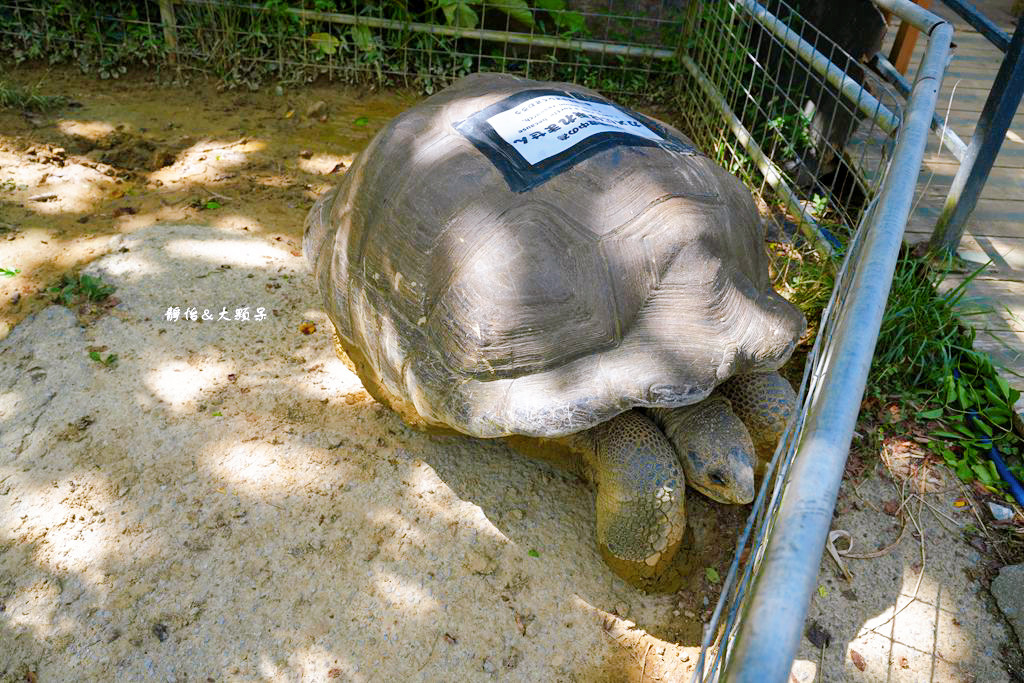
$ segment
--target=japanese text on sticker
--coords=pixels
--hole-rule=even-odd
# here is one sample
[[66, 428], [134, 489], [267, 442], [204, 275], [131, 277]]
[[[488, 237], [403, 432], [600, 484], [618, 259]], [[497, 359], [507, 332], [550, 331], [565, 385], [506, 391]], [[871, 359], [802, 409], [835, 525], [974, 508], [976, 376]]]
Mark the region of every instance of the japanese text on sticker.
[[658, 142], [664, 141], [662, 137], [653, 132], [642, 123], [612, 105], [555, 95], [547, 95], [526, 100], [516, 107], [491, 116], [486, 121], [504, 141], [509, 144], [532, 166], [560, 153], [580, 142], [596, 134], [609, 132], [622, 133]]

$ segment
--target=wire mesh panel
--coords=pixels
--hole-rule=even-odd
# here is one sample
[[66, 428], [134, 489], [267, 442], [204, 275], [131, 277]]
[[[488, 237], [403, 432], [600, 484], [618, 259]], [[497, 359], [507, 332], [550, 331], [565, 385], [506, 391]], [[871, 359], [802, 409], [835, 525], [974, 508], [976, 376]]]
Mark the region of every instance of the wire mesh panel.
[[46, 2], [20, 0], [1, 0], [0, 5], [0, 54], [10, 55], [15, 61], [38, 60], [53, 63], [72, 61], [104, 78], [115, 77], [125, 72], [129, 65], [155, 65], [164, 55], [163, 30], [159, 7], [156, 2], [141, 2], [130, 0], [111, 0], [93, 3]]
[[[803, 222], [806, 232], [825, 249], [849, 253], [845, 264], [857, 263], [860, 238], [854, 237], [881, 182], [899, 110], [897, 98], [882, 84], [861, 69], [853, 57], [807, 22], [788, 4], [774, 0], [763, 6], [745, 2], [704, 3], [690, 28], [684, 65], [687, 74], [676, 100], [696, 142], [726, 168], [741, 177], [761, 200], [762, 211], [787, 233]], [[722, 645], [729, 642], [762, 555], [800, 437], [823, 341], [833, 333], [832, 312], [841, 308], [848, 285], [848, 267], [843, 267], [831, 300], [822, 315], [820, 334], [807, 358], [799, 396], [801, 412], [770, 463], [747, 525], [742, 532], [714, 614], [705, 631], [702, 654], [693, 679], [714, 679], [728, 653]], [[826, 78], [831, 67], [857, 83], [843, 91], [843, 80]], [[815, 52], [820, 57], [817, 70], [806, 57]]]
[[[229, 86], [255, 87], [265, 83], [302, 83], [323, 76], [345, 82], [410, 86], [429, 94], [476, 70], [508, 72], [534, 79], [572, 81], [617, 96], [667, 99], [674, 74], [670, 61], [678, 51], [685, 9], [669, 0], [575, 2], [570, 10], [564, 0], [456, 0], [366, 3], [343, 0], [240, 2], [236, 0], [109, 0], [80, 6], [27, 0], [0, 0], [0, 51], [20, 59], [103, 61], [101, 75], [116, 75], [136, 56], [172, 55], [179, 69], [215, 75]], [[28, 36], [45, 36], [45, 50], [38, 50]]]
[[[929, 51], [905, 114], [892, 94], [857, 66], [856, 61], [778, 0], [763, 5], [747, 0], [708, 6], [701, 12], [683, 63], [694, 84], [708, 96], [705, 100], [682, 95], [700, 143], [759, 193], [769, 214], [784, 223], [810, 212], [809, 236], [819, 235], [821, 245], [843, 251], [845, 256], [806, 363], [799, 396], [800, 412], [770, 463], [705, 635], [694, 680], [716, 680], [735, 646], [738, 671], [729, 670], [730, 680], [784, 680], [788, 675], [842, 471], [924, 149], [950, 32], [947, 27], [931, 32]], [[938, 28], [938, 18], [917, 17], [922, 30]], [[752, 621], [736, 640], [741, 614]], [[912, 11], [898, 0], [884, 4]], [[805, 552], [798, 569], [793, 553]], [[789, 526], [782, 541], [784, 515]], [[810, 472], [826, 476], [807, 480]], [[753, 648], [744, 636], [758, 640]], [[807, 466], [820, 459], [827, 464]]]
[[[784, 228], [793, 221], [817, 224], [816, 231], [830, 247], [841, 249], [861, 217], [864, 206], [877, 189], [885, 162], [884, 152], [898, 119], [898, 100], [885, 84], [860, 68], [858, 60], [804, 20], [790, 5], [776, 0], [763, 6], [744, 2], [704, 3], [690, 28], [684, 65], [688, 78], [678, 92], [677, 103], [697, 143], [733, 173], [738, 174], [773, 209], [769, 214]], [[819, 61], [816, 65], [806, 61], [810, 54]]]

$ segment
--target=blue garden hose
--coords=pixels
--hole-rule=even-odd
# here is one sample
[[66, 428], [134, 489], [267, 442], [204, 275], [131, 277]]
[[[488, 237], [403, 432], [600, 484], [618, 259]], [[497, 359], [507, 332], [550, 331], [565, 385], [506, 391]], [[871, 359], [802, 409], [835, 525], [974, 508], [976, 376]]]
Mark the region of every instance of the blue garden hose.
[[[1000, 476], [1008, 485], [1012, 496], [1018, 504], [1024, 507], [1024, 488], [1011, 472], [995, 446], [994, 446], [989, 438], [984, 437], [979, 440], [989, 447], [988, 456], [994, 464], [997, 472]], [[978, 419], [976, 411], [968, 411], [967, 415], [970, 420]]]

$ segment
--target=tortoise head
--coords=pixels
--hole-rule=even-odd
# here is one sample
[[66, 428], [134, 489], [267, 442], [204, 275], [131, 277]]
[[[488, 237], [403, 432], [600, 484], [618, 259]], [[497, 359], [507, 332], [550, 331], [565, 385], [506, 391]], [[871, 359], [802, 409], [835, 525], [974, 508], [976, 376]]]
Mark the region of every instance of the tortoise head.
[[719, 395], [713, 394], [708, 398], [697, 404], [682, 407], [649, 409], [650, 414], [669, 438], [675, 448], [689, 486], [715, 501], [730, 504], [746, 504], [754, 499], [754, 482], [755, 450], [750, 436], [742, 421], [732, 412], [730, 401]]
[[[713, 436], [710, 438], [692, 438], [687, 452], [681, 455], [681, 462], [686, 473], [687, 484], [704, 495], [718, 502], [730, 504], [748, 504], [754, 499], [754, 477], [753, 446], [736, 442], [729, 443]], [[746, 442], [751, 439], [747, 435]]]

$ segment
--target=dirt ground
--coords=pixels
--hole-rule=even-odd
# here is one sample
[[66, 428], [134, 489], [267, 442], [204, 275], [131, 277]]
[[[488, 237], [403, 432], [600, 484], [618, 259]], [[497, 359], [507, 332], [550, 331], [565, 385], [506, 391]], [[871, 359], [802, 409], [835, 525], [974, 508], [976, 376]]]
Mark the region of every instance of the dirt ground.
[[[691, 535], [679, 568], [684, 584], [674, 593], [644, 595], [620, 581], [605, 567], [595, 548], [592, 493], [582, 481], [494, 442], [420, 434], [373, 401], [334, 354], [312, 280], [300, 253], [304, 213], [384, 124], [418, 98], [408, 93], [353, 91], [329, 84], [294, 91], [219, 92], [213, 83], [161, 86], [140, 75], [104, 82], [59, 70], [13, 70], [12, 80], [71, 98], [71, 104], [49, 115], [0, 110], [0, 267], [21, 271], [0, 281], [0, 680], [609, 680], [681, 680], [691, 675], [702, 632], [718, 593], [713, 571], [724, 577], [746, 508], [717, 505], [688, 492]], [[851, 565], [849, 583], [826, 553], [794, 680], [1019, 680], [1020, 647], [985, 589], [1000, 559], [993, 543], [977, 542], [978, 504], [950, 481], [915, 499], [884, 460], [868, 453], [843, 486], [835, 527], [851, 531], [857, 552], [895, 546]], [[66, 273], [98, 275], [118, 289], [104, 304], [55, 305], [50, 288]], [[191, 306], [213, 318], [188, 320]]]

